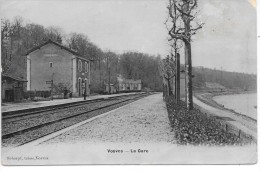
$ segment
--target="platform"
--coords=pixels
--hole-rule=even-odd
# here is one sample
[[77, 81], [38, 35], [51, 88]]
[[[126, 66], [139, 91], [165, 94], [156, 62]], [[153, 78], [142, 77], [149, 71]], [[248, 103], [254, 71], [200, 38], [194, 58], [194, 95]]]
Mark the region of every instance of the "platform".
[[[41, 107], [56, 105], [62, 104], [75, 102], [79, 101], [83, 101], [85, 99], [82, 97], [78, 97], [80, 98], [61, 99], [56, 99], [48, 101], [27, 102], [11, 103], [2, 103], [1, 108], [1, 112], [6, 112], [19, 110], [26, 109]], [[95, 95], [86, 97], [86, 100], [94, 100], [94, 99], [110, 97], [118, 96], [130, 94], [137, 94], [135, 93], [121, 93], [121, 94], [103, 95]]]

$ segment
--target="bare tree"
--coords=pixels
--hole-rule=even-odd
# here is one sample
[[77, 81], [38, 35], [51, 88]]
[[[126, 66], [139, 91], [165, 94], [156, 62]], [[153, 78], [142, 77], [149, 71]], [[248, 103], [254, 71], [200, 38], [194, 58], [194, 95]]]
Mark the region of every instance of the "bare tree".
[[11, 24], [9, 20], [5, 19], [1, 19], [1, 59], [2, 73], [7, 73], [10, 67], [10, 61], [8, 59], [8, 48], [6, 47], [8, 47], [7, 43], [8, 45], [7, 39], [8, 41], [9, 36], [11, 33]]
[[192, 35], [195, 35], [198, 30], [202, 28], [203, 24], [204, 23], [200, 23], [196, 22], [197, 14], [196, 8], [197, 6], [198, 0], [169, 0], [169, 3], [167, 7], [169, 16], [168, 16], [171, 20], [171, 25], [169, 30], [168, 28], [168, 33], [170, 37], [169, 41], [176, 40], [180, 40], [184, 42], [185, 48], [185, 61], [186, 83], [186, 91], [187, 103], [187, 107], [189, 110], [193, 109], [192, 78], [192, 72], [191, 43], [191, 39]]
[[62, 29], [58, 27], [51, 26], [45, 29], [45, 41], [49, 39], [50, 39], [59, 43], [62, 44], [63, 38], [63, 33]]
[[[173, 68], [175, 69], [175, 74], [176, 74], [174, 78], [175, 90], [175, 99], [177, 100], [177, 104], [179, 102], [180, 88], [180, 81], [178, 76], [180, 71], [179, 70], [177, 61], [178, 61], [177, 57], [177, 53], [179, 55], [180, 50], [183, 46], [183, 45], [179, 38], [174, 38], [170, 37], [169, 42], [170, 49], [171, 59], [175, 61], [175, 65], [177, 65]], [[171, 9], [172, 4], [171, 4], [167, 7], [169, 11], [166, 21], [164, 23], [168, 32], [172, 32], [174, 29], [174, 33], [178, 28], [178, 23], [180, 26], [181, 22], [181, 15], [177, 13], [177, 10], [175, 9]]]
[[2, 73], [8, 73], [12, 71], [10, 70], [15, 70], [16, 67], [12, 67], [11, 64], [12, 64], [11, 61], [13, 57], [17, 50], [20, 50], [21, 46], [20, 43], [21, 31], [23, 26], [22, 25], [23, 21], [22, 18], [18, 17], [16, 17], [13, 22], [11, 22], [7, 19], [1, 19], [1, 57], [2, 55], [1, 61], [2, 69]]
[[173, 61], [168, 55], [166, 58], [161, 61], [160, 65], [160, 69], [161, 75], [163, 79], [167, 85], [167, 95], [169, 96], [173, 94], [172, 91], [171, 80], [174, 76], [175, 78], [175, 61]]
[[175, 82], [174, 81], [175, 86], [175, 98], [177, 102], [178, 103], [180, 99], [180, 69], [179, 65], [180, 67], [179, 61], [180, 63], [180, 50], [183, 46], [182, 42], [177, 39], [173, 39], [170, 41], [171, 53], [171, 60], [174, 61], [175, 61], [175, 66], [173, 68], [175, 71], [175, 78], [174, 76]]

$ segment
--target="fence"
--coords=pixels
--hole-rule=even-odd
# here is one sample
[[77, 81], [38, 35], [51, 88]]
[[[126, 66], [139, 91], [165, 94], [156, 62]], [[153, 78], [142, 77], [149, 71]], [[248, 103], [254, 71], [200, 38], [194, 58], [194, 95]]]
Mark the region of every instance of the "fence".
[[242, 139], [243, 142], [256, 143], [257, 143], [257, 139], [253, 137], [253, 136], [246, 133], [239, 129], [233, 125], [225, 121], [223, 121], [219, 120], [220, 125], [222, 129], [228, 133], [231, 133], [236, 135], [241, 139]]
[[34, 90], [36, 91], [28, 91], [24, 92], [24, 97], [25, 99], [39, 97], [47, 98], [51, 96], [51, 92], [49, 91], [40, 91]]

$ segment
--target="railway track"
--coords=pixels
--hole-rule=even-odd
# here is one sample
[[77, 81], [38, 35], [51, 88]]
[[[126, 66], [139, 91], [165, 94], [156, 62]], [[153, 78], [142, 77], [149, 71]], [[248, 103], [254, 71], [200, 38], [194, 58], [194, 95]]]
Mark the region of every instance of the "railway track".
[[37, 113], [52, 111], [67, 108], [78, 106], [86, 104], [104, 101], [108, 100], [117, 99], [124, 97], [128, 97], [130, 95], [123, 95], [119, 96], [105, 98], [101, 98], [90, 100], [86, 100], [75, 102], [68, 103], [56, 105], [40, 107], [35, 108], [25, 109], [14, 111], [2, 112], [2, 120], [8, 119], [12, 119], [16, 117], [28, 116], [30, 115], [39, 114]]
[[45, 136], [80, 122], [91, 118], [114, 109], [149, 95], [150, 94], [133, 94], [135, 95], [121, 96], [113, 97], [105, 99], [98, 99], [90, 101], [81, 102], [62, 106], [46, 108], [47, 109], [39, 109], [38, 112], [35, 108], [31, 113], [30, 111], [24, 112], [18, 112], [10, 114], [3, 115], [2, 120], [2, 145], [5, 147], [14, 147], [22, 145]]
[[53, 114], [59, 111], [66, 111], [72, 109], [73, 109], [76, 107], [84, 106], [86, 105], [90, 106], [90, 105], [95, 103], [108, 101], [115, 100], [126, 97], [130, 96], [128, 95], [121, 95], [123, 96], [118, 96], [105, 98], [101, 98], [92, 100], [81, 101], [79, 102], [75, 102], [63, 104], [51, 106], [47, 106], [33, 109], [31, 112], [30, 109], [21, 110], [12, 112], [4, 112], [2, 115], [2, 120], [7, 121], [7, 119], [10, 123], [10, 121], [14, 122], [19, 121], [30, 118], [43, 115], [46, 114], [51, 115], [49, 114]]

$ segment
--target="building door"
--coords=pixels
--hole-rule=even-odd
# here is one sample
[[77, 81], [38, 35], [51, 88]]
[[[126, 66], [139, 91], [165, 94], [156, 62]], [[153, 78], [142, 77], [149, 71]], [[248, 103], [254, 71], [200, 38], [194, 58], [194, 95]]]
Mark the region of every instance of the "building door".
[[80, 97], [82, 94], [82, 81], [80, 77], [78, 80], [78, 91]]
[[5, 90], [5, 101], [10, 102], [14, 101], [14, 90]]
[[14, 87], [14, 101], [21, 101], [23, 97], [23, 90], [22, 89], [24, 88], [20, 87]]

